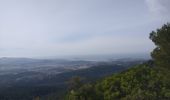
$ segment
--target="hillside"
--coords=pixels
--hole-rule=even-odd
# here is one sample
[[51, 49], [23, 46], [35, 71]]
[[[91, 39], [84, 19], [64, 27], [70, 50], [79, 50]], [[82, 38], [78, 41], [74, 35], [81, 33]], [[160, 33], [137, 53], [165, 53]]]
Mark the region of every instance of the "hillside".
[[92, 84], [89, 83], [89, 84], [82, 85], [80, 88], [71, 90], [67, 96], [66, 95], [67, 100], [169, 100], [170, 98], [170, 88], [163, 80], [162, 82], [163, 75], [159, 74], [159, 71], [154, 69], [149, 66], [145, 65], [139, 65], [137, 66], [132, 68], [124, 72], [107, 77], [104, 79], [96, 82]]
[[79, 80], [75, 80], [74, 87], [70, 90], [66, 96], [66, 100], [170, 100], [170, 87], [169, 83], [170, 81], [169, 76], [170, 78], [170, 72], [169, 68], [170, 64], [170, 51], [169, 53], [170, 45], [170, 23], [163, 25], [161, 28], [151, 32], [150, 35], [150, 39], [155, 43], [156, 47], [151, 54], [153, 61], [143, 64], [141, 64], [135, 67], [129, 69], [123, 72], [107, 77], [104, 79], [100, 81], [93, 83], [83, 84], [79, 84], [82, 82]]

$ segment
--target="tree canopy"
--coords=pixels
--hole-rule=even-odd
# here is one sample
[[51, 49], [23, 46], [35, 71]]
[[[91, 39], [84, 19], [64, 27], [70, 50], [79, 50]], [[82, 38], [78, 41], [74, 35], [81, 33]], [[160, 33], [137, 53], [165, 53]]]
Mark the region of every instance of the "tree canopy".
[[162, 69], [170, 70], [170, 24], [168, 23], [164, 25], [161, 28], [156, 30], [157, 31], [152, 31], [150, 34], [150, 39], [155, 43], [156, 47], [151, 54], [152, 57], [154, 61], [156, 67], [158, 67]]

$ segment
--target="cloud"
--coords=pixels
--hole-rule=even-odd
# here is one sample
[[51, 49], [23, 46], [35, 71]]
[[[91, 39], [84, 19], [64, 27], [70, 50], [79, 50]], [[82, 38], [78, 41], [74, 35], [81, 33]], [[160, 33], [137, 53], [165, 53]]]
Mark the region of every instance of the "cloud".
[[161, 18], [166, 20], [170, 20], [170, 15], [169, 10], [170, 12], [170, 5], [169, 7], [170, 3], [170, 0], [145, 0], [146, 3], [148, 7], [150, 12], [151, 12], [153, 16], [157, 18]]
[[[120, 0], [23, 0], [4, 0], [0, 0], [0, 14], [1, 12], [0, 21], [0, 56], [41, 56], [62, 55], [73, 54], [71, 55], [82, 54], [103, 54], [107, 53], [140, 52], [144, 52], [148, 51], [145, 48], [149, 47], [151, 41], [148, 41], [148, 35], [143, 26], [147, 26], [150, 20], [146, 14], [145, 7], [142, 0], [130, 0], [127, 2]], [[153, 4], [147, 0], [148, 4], [153, 6], [149, 9], [156, 9], [155, 6], [161, 6], [158, 4]], [[161, 12], [165, 9], [160, 7], [159, 9], [150, 11], [154, 12]], [[151, 27], [147, 27], [150, 33]]]

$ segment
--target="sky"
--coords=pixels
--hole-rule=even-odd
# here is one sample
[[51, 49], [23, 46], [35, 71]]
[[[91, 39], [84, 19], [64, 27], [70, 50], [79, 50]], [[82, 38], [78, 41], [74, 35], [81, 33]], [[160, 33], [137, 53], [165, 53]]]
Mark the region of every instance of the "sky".
[[160, 27], [164, 24], [170, 21], [170, 0], [0, 0], [0, 57], [54, 57], [86, 55], [100, 55], [123, 54], [149, 54], [155, 46], [150, 39], [149, 41], [149, 33], [153, 30], [155, 30]]

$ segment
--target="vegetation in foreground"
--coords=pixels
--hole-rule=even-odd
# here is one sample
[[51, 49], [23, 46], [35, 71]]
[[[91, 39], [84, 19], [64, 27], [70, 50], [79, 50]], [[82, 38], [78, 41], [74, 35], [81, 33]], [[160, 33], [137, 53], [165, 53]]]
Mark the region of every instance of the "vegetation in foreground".
[[74, 86], [70, 90], [66, 96], [65, 100], [170, 100], [170, 78], [169, 80], [170, 74], [170, 25], [169, 23], [164, 25], [159, 29], [150, 33], [150, 39], [155, 43], [156, 47], [151, 54], [153, 61], [153, 65], [151, 60], [151, 62], [139, 65], [124, 72], [117, 74], [115, 74], [102, 80], [95, 83], [83, 84], [81, 84], [81, 80], [77, 78], [74, 84], [73, 83]]

